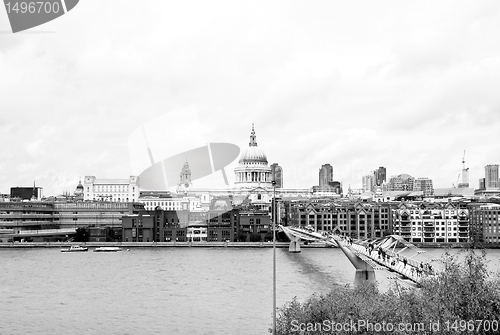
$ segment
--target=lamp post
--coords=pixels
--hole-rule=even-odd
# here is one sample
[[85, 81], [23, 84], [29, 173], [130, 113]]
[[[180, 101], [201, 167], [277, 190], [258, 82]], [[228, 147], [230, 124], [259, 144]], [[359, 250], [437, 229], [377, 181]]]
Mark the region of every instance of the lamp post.
[[272, 212], [273, 223], [272, 227], [273, 231], [273, 330], [272, 334], [275, 335], [276, 333], [276, 229], [275, 231], [276, 225], [276, 181], [274, 180], [272, 181], [273, 189], [273, 204], [272, 208], [273, 214]]

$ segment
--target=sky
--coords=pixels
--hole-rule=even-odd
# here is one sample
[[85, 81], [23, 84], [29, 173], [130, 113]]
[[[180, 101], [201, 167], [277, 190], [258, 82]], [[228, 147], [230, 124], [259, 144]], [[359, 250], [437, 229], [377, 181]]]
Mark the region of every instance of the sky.
[[[360, 188], [362, 177], [380, 166], [386, 166], [388, 177], [405, 173], [417, 177], [431, 177], [436, 188], [456, 185], [461, 169], [464, 150], [472, 187], [478, 187], [478, 179], [484, 177], [484, 165], [500, 164], [500, 1], [170, 1], [82, 0], [72, 11], [57, 19], [24, 32], [12, 34], [5, 8], [0, 8], [0, 193], [10, 193], [10, 187], [35, 185], [43, 187], [45, 196], [73, 192], [80, 178], [91, 175], [101, 178], [125, 178], [138, 173], [130, 138], [143, 124], [156, 125], [148, 141], [158, 144], [154, 157], [160, 158], [183, 152], [191, 145], [216, 142], [237, 144], [243, 151], [248, 145], [253, 122], [259, 147], [266, 153], [269, 162], [283, 166], [284, 188], [307, 188], [318, 184], [318, 171], [322, 164], [333, 165], [333, 178], [352, 188]], [[193, 181], [193, 187], [217, 187], [221, 185], [222, 173]], [[236, 160], [224, 169], [232, 184]], [[189, 126], [195, 117], [197, 126]], [[187, 109], [196, 113], [182, 114]]]

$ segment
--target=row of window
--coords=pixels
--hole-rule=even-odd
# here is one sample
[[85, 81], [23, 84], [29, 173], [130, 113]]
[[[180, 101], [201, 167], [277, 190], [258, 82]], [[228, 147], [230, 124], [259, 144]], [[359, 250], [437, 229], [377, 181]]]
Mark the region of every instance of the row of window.
[[[186, 234], [187, 233], [183, 230], [179, 230], [175, 232], [175, 236], [185, 236]], [[173, 231], [169, 230], [165, 230], [164, 233], [164, 237], [171, 237], [173, 235]]]
[[[129, 185], [93, 185], [92, 190], [93, 188], [93, 192], [106, 191], [106, 192], [111, 191], [116, 191], [127, 192], [130, 190]], [[91, 187], [87, 186], [87, 192], [90, 192], [90, 188]], [[131, 190], [135, 192], [135, 186], [133, 186]]]
[[[129, 198], [115, 197], [112, 195], [97, 195], [97, 198], [95, 195], [92, 199], [92, 201], [102, 201], [104, 200], [114, 202], [128, 203], [129, 202]], [[88, 193], [86, 199], [89, 200], [90, 200], [90, 196]], [[135, 202], [135, 198], [132, 198], [132, 202]]]
[[[436, 233], [435, 236], [437, 237], [442, 236], [446, 236], [446, 233]], [[411, 236], [422, 236], [422, 233], [412, 233]], [[448, 233], [448, 236], [452, 237], [456, 237], [456, 233]]]
[[[427, 227], [423, 230], [429, 230], [427, 229], [434, 231], [442, 230], [446, 230], [450, 231], [452, 230], [456, 231], [457, 229], [457, 227], [447, 227], [449, 228], [443, 227]], [[421, 231], [422, 229], [422, 227], [412, 227], [413, 228], [410, 230], [416, 231], [414, 230]]]
[[[430, 210], [432, 211], [426, 210], [409, 210], [410, 214], [421, 214], [419, 215], [428, 214], [434, 215], [443, 213], [443, 210]], [[444, 210], [444, 213], [447, 214], [458, 214], [458, 211], [452, 210]]]

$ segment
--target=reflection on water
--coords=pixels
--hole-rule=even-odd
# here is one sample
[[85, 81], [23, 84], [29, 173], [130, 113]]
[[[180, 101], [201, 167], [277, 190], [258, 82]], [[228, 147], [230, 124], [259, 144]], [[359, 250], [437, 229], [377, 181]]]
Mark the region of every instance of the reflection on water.
[[[129, 252], [113, 253], [62, 253], [57, 249], [0, 249], [0, 334], [37, 334], [60, 333], [75, 330], [80, 334], [265, 334], [272, 321], [272, 249], [218, 248], [132, 248]], [[340, 249], [304, 249], [298, 254], [289, 254], [286, 249], [277, 249], [277, 305], [281, 306], [295, 296], [302, 302], [313, 293], [325, 293], [336, 286], [351, 284], [354, 277], [354, 269]], [[500, 250], [489, 250], [488, 257], [491, 270], [498, 270]], [[390, 287], [390, 280], [378, 274], [377, 279], [382, 289]], [[444, 251], [440, 249], [428, 249], [430, 257], [439, 257]]]

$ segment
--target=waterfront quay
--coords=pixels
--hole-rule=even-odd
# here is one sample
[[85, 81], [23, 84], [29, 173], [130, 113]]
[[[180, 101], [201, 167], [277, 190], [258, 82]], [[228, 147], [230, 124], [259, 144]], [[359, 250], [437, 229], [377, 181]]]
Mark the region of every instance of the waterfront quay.
[[[0, 248], [60, 248], [75, 245], [84, 245], [87, 247], [116, 247], [127, 248], [148, 247], [169, 248], [176, 247], [183, 248], [187, 247], [200, 248], [219, 248], [223, 247], [236, 248], [272, 248], [274, 243], [268, 242], [88, 242], [84, 243], [76, 242], [15, 242], [13, 243], [0, 243]], [[300, 246], [304, 248], [329, 248], [329, 246], [323, 243], [309, 243]], [[276, 248], [289, 248], [289, 242], [276, 242]]]
[[[273, 242], [10, 242], [8, 243], [0, 243], [0, 248], [58, 248], [81, 245], [88, 247], [100, 247], [145, 248], [173, 248], [177, 247], [182, 248], [188, 247], [201, 248], [220, 248], [224, 247], [235, 248], [273, 248]], [[474, 247], [469, 243], [416, 243], [415, 246], [421, 248], [446, 249], [469, 248]], [[300, 248], [332, 248], [332, 246], [322, 242], [304, 243], [302, 242]], [[276, 242], [276, 248], [288, 248], [290, 243], [288, 242]], [[488, 249], [499, 249], [500, 245], [488, 245]]]

